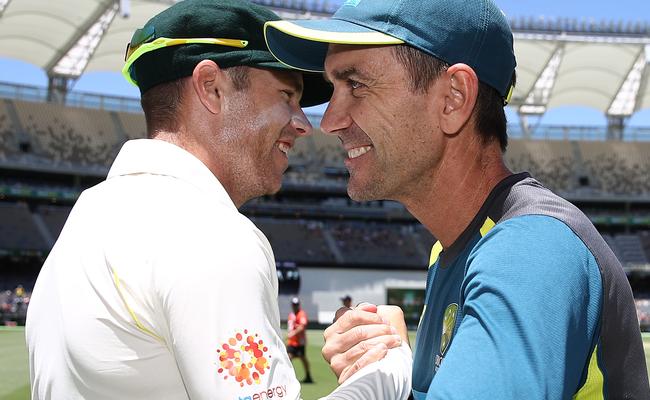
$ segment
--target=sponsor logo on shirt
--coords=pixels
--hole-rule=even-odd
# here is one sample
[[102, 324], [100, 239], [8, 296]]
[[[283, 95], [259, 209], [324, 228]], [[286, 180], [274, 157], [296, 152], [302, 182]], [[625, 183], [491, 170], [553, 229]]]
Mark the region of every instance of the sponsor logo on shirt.
[[243, 397], [238, 397], [238, 400], [263, 400], [275, 398], [283, 398], [287, 393], [286, 389], [286, 385], [283, 385], [272, 388]]
[[437, 371], [441, 364], [447, 351], [451, 341], [455, 325], [458, 308], [458, 304], [452, 303], [446, 307], [443, 317], [442, 332], [440, 342], [440, 350], [439, 354], [435, 358], [435, 371]]
[[[219, 366], [218, 373], [223, 376], [224, 380], [232, 378], [242, 387], [260, 383], [261, 375], [264, 375], [266, 371], [270, 369], [269, 362], [271, 355], [268, 355], [268, 347], [265, 346], [263, 340], [258, 338], [258, 334], [249, 333], [247, 329], [243, 329], [243, 333], [238, 331], [234, 336], [230, 338], [217, 349]], [[271, 398], [270, 396], [264, 397], [249, 397], [243, 398], [262, 399]], [[285, 392], [281, 390], [282, 395], [276, 395], [276, 397], [283, 397]], [[278, 387], [274, 389], [268, 389], [275, 392], [282, 387]]]
[[447, 307], [444, 313], [442, 331], [441, 341], [440, 346], [440, 352], [441, 356], [444, 356], [446, 352], [451, 341], [453, 332], [455, 325], [456, 320], [456, 316], [458, 309], [458, 304], [454, 303], [450, 303]]

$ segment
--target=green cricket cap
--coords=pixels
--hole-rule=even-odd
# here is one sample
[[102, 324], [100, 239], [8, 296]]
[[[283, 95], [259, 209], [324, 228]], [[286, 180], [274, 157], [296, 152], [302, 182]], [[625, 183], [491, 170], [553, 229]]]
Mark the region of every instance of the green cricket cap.
[[[218, 38], [241, 43], [237, 46], [200, 43], [190, 43], [164, 46], [140, 55], [131, 64], [127, 61], [124, 72], [128, 79], [137, 85], [142, 93], [159, 84], [171, 81], [191, 75], [196, 65], [204, 59], [212, 60], [222, 68], [245, 66], [281, 70], [296, 70], [277, 61], [269, 51], [265, 43], [263, 32], [264, 23], [280, 19], [275, 13], [261, 6], [243, 0], [185, 0], [177, 3], [150, 19], [143, 28], [137, 30], [127, 48], [127, 60], [130, 56], [129, 48], [133, 49], [143, 44], [151, 43], [160, 38], [175, 39]], [[303, 72], [304, 88], [301, 106], [306, 107], [328, 102], [332, 92], [331, 86], [323, 78], [321, 74]]]
[[265, 24], [265, 39], [270, 50], [277, 59], [287, 65], [307, 71], [322, 71], [329, 44], [396, 45], [404, 44], [416, 48], [449, 64], [464, 63], [472, 67], [481, 81], [496, 89], [507, 103], [514, 87], [512, 80], [516, 64], [513, 48], [513, 36], [505, 15], [491, 0], [346, 0], [331, 19], [316, 20], [272, 21]]

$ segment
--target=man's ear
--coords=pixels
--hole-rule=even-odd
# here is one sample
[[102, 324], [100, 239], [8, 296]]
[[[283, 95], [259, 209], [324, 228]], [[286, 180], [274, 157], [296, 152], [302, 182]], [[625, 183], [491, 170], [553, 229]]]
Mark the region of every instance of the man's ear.
[[441, 78], [444, 78], [446, 83], [443, 87], [445, 99], [444, 100], [444, 108], [440, 116], [440, 126], [443, 132], [449, 134], [456, 134], [463, 128], [471, 117], [477, 100], [478, 92], [478, 79], [476, 74], [472, 68], [465, 64], [454, 64], [442, 73]]
[[224, 93], [227, 92], [229, 81], [222, 69], [213, 61], [209, 60], [203, 60], [195, 66], [191, 79], [193, 88], [198, 98], [205, 108], [214, 114], [218, 114], [221, 109]]

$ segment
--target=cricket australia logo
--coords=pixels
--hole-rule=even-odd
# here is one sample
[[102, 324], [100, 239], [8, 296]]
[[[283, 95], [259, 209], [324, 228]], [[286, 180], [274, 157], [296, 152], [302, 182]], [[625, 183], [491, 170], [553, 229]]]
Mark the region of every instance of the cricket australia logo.
[[439, 355], [437, 356], [435, 361], [436, 369], [437, 370], [442, 362], [443, 359], [451, 341], [454, 329], [456, 323], [456, 319], [458, 308], [458, 304], [452, 303], [446, 307], [443, 317], [442, 332], [441, 336], [440, 343]]

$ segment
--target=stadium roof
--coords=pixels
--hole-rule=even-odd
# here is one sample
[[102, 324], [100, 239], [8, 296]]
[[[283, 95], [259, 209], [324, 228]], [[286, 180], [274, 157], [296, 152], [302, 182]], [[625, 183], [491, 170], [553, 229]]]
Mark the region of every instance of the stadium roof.
[[[568, 105], [590, 106], [609, 116], [625, 118], [642, 109], [650, 108], [650, 23], [601, 22], [592, 20], [524, 18], [511, 20], [515, 36], [515, 49], [518, 61], [518, 82], [511, 104], [518, 107], [521, 114], [542, 114], [549, 108]], [[125, 47], [135, 29], [139, 28], [152, 16], [172, 4], [173, 0], [0, 0], [0, 56], [22, 60], [43, 68], [50, 77], [66, 80], [75, 79], [84, 72], [101, 71], [119, 71], [122, 66]], [[259, 0], [254, 2], [269, 6], [285, 18], [316, 18], [329, 16], [341, 2], [324, 0]]]

